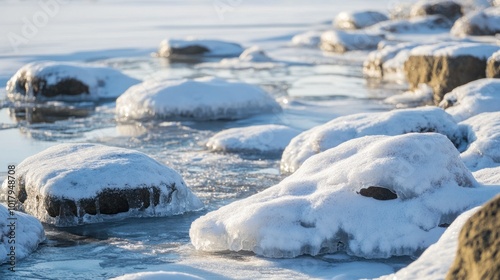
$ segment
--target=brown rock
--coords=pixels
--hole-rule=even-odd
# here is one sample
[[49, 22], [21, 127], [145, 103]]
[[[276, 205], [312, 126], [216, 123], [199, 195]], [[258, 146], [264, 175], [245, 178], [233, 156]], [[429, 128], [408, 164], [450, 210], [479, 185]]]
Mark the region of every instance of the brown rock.
[[16, 80], [15, 87], [16, 91], [26, 96], [31, 91], [34, 97], [41, 96], [49, 97], [53, 97], [63, 95], [73, 96], [77, 95], [86, 94], [90, 94], [89, 90], [89, 86], [81, 81], [75, 78], [66, 78], [61, 80], [54, 84], [49, 85], [44, 77], [31, 76], [25, 72]]
[[433, 15], [442, 15], [448, 19], [453, 21], [457, 19], [463, 15], [461, 5], [453, 1], [442, 1], [438, 2], [419, 2], [413, 6], [410, 13], [412, 17], [424, 16]]
[[467, 280], [472, 279], [489, 280], [487, 279], [495, 280], [500, 279], [500, 206], [500, 195], [487, 203], [475, 214], [466, 222], [460, 233], [458, 251], [454, 263], [450, 269], [446, 278], [448, 280]]
[[497, 52], [487, 61], [486, 76], [488, 78], [500, 78], [500, 52]]

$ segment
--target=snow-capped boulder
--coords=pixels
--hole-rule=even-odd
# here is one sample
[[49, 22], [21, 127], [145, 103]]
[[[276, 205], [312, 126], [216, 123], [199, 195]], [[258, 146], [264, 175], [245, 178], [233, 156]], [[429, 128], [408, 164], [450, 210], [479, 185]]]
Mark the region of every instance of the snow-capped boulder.
[[450, 29], [452, 25], [451, 21], [440, 15], [432, 15], [434, 16], [416, 17], [418, 18], [404, 19], [394, 20], [381, 22], [372, 26], [367, 29], [369, 32], [378, 33], [387, 33], [385, 32], [394, 33], [428, 33], [443, 32]]
[[142, 272], [127, 274], [117, 277], [110, 279], [111, 280], [163, 280], [167, 279], [184, 280], [204, 280], [205, 278], [198, 277], [198, 276], [186, 273], [179, 272], [165, 271], [159, 271], [155, 272]]
[[278, 184], [250, 197], [232, 203], [197, 219], [192, 223], [190, 231], [191, 243], [200, 251], [250, 251], [266, 257], [293, 257], [304, 254], [314, 255], [344, 251], [351, 255], [367, 258], [387, 258], [393, 256], [418, 254], [437, 240], [447, 226], [462, 212], [483, 203], [500, 191], [500, 187], [483, 187], [479, 185], [462, 161], [456, 148], [445, 136], [435, 133], [412, 133], [398, 136], [370, 136], [354, 139], [308, 159], [301, 168]]
[[411, 48], [412, 49], [419, 45], [418, 43], [408, 43], [386, 44], [381, 43], [377, 50], [371, 52], [368, 56], [363, 65], [363, 74], [368, 77], [390, 79], [404, 79], [404, 62], [408, 59]]
[[305, 160], [312, 156], [337, 146], [349, 140], [369, 135], [398, 135], [413, 132], [437, 132], [446, 135], [456, 146], [460, 145], [462, 136], [455, 121], [444, 110], [434, 107], [424, 107], [422, 108], [395, 110], [387, 112], [363, 113], [339, 117], [327, 123], [303, 132], [293, 139], [283, 152], [281, 163], [281, 170], [285, 172], [293, 172], [299, 168]]
[[500, 51], [497, 51], [489, 58], [487, 62], [486, 77], [489, 78], [500, 78]]
[[282, 125], [258, 125], [254, 126], [228, 129], [220, 132], [211, 137], [206, 144], [209, 149], [214, 151], [237, 152], [241, 152], [280, 153], [287, 146], [291, 139], [298, 135], [301, 131]]
[[[45, 234], [42, 224], [35, 217], [16, 211], [12, 211], [6, 208], [4, 205], [0, 204], [0, 264], [6, 263], [9, 267], [16, 266], [16, 262], [26, 257], [36, 250], [39, 244], [45, 240]], [[6, 271], [9, 268], [5, 267]], [[11, 249], [15, 246], [14, 250]]]
[[254, 46], [244, 50], [239, 57], [238, 57], [240, 61], [251, 62], [268, 62], [273, 60], [258, 46]]
[[292, 37], [292, 45], [302, 47], [318, 47], [321, 42], [321, 36], [323, 32], [319, 31], [306, 31], [308, 32], [300, 33]]
[[30, 63], [22, 67], [7, 83], [6, 89], [8, 98], [12, 100], [30, 100], [45, 101], [49, 100], [70, 101], [95, 101], [101, 99], [115, 99], [131, 86], [140, 82], [140, 81], [125, 75], [117, 70], [111, 68], [85, 65], [81, 64], [44, 61]]
[[434, 100], [437, 105], [442, 99], [444, 94], [452, 90], [457, 87], [478, 79], [485, 78], [487, 59], [495, 52], [500, 50], [500, 46], [487, 44], [475, 43], [447, 42], [435, 44], [419, 46], [411, 50], [410, 55], [404, 66], [406, 76], [411, 88], [416, 88], [420, 83], [425, 83], [432, 87], [434, 91]]
[[158, 56], [174, 59], [194, 58], [215, 57], [237, 57], [245, 50], [242, 46], [236, 43], [216, 40], [208, 40], [192, 38], [186, 39], [166, 39], [161, 42], [158, 52]]
[[500, 195], [487, 203], [466, 222], [460, 232], [458, 245], [458, 249], [455, 260], [446, 277], [447, 280], [490, 279], [500, 279], [500, 265], [499, 261], [500, 251], [500, 221], [499, 217], [500, 209]]
[[374, 34], [370, 34], [366, 32], [357, 30], [351, 31], [332, 30], [325, 32], [321, 35], [321, 41], [320, 46], [323, 50], [332, 52], [343, 53], [348, 51], [359, 50], [372, 50], [376, 48], [378, 43], [384, 39], [384, 35]]
[[380, 12], [374, 11], [353, 11], [351, 12], [345, 11], [338, 14], [334, 20], [333, 24], [336, 28], [341, 29], [347, 30], [360, 29], [373, 25], [379, 22], [388, 20], [389, 18], [384, 14]]
[[202, 120], [235, 119], [245, 118], [255, 114], [281, 112], [281, 106], [263, 90], [256, 86], [240, 82], [231, 81], [210, 77], [193, 79], [167, 80], [158, 81], [149, 80], [132, 87], [117, 99], [116, 112], [119, 119], [149, 119], [153, 118], [166, 119], [189, 119]]
[[400, 94], [394, 95], [384, 99], [384, 103], [391, 104], [395, 105], [398, 108], [404, 108], [421, 106], [430, 105], [433, 103], [433, 90], [429, 86], [425, 84], [421, 84], [417, 89], [411, 91], [407, 91]]
[[484, 112], [491, 112], [500, 111], [500, 79], [485, 79], [477, 80], [456, 88], [452, 91], [444, 95], [442, 102], [440, 103], [440, 107], [445, 108], [448, 113], [452, 115], [455, 120], [459, 122]]
[[500, 33], [500, 7], [493, 7], [473, 12], [467, 14], [461, 18], [456, 21], [451, 30], [452, 35], [461, 37], [470, 35], [483, 36], [493, 36], [498, 33]]
[[454, 1], [440, 0], [436, 1], [436, 0], [431, 1], [427, 0], [421, 0], [413, 5], [410, 11], [410, 16], [415, 17], [431, 15], [441, 15], [452, 21], [455, 21], [463, 15], [462, 10], [462, 6], [458, 3]]
[[[59, 144], [26, 159], [16, 167], [16, 196], [22, 209], [28, 213], [33, 215], [42, 221], [60, 226], [70, 226], [88, 223], [100, 222], [106, 219], [119, 218], [134, 216], [168, 216], [201, 209], [204, 205], [188, 188], [179, 174], [144, 154], [133, 150], [94, 144]], [[4, 193], [7, 188], [5, 181], [2, 186]]]

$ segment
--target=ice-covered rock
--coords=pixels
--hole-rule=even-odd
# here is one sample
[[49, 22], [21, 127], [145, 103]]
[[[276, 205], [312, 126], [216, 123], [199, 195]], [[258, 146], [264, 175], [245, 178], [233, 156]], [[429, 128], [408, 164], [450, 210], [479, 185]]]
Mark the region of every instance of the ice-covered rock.
[[31, 100], [44, 101], [49, 100], [72, 101], [95, 101], [101, 99], [115, 99], [131, 86], [141, 81], [130, 77], [112, 68], [85, 65], [81, 64], [45, 61], [30, 63], [22, 67], [7, 83], [6, 89], [8, 98], [12, 100]]
[[[16, 167], [16, 197], [24, 210], [42, 221], [60, 226], [70, 226], [87, 223], [101, 222], [106, 219], [119, 218], [134, 216], [168, 216], [201, 209], [204, 205], [188, 188], [179, 174], [144, 154], [133, 150], [94, 144], [59, 144], [26, 159]], [[2, 187], [4, 194], [7, 187], [5, 181]]]
[[174, 59], [194, 58], [213, 57], [237, 57], [245, 50], [242, 46], [236, 43], [216, 40], [208, 40], [192, 38], [188, 38], [186, 39], [166, 39], [161, 42], [158, 53], [159, 56]]
[[305, 160], [312, 156], [337, 146], [349, 140], [369, 135], [398, 135], [413, 132], [437, 132], [446, 135], [456, 146], [460, 145], [462, 136], [455, 121], [444, 110], [434, 107], [423, 107], [422, 108], [395, 110], [387, 112], [363, 113], [339, 117], [327, 123], [303, 132], [293, 139], [283, 152], [281, 163], [281, 170], [285, 172], [293, 172], [299, 168]]
[[321, 41], [321, 36], [323, 32], [319, 31], [306, 31], [308, 32], [301, 33], [296, 35], [292, 37], [292, 45], [306, 47], [318, 47]]
[[465, 120], [480, 113], [500, 111], [500, 79], [486, 79], [477, 80], [456, 88], [452, 91], [444, 95], [442, 102], [440, 103], [440, 107], [445, 108], [448, 113], [452, 115], [457, 122]]
[[129, 274], [126, 274], [122, 276], [110, 279], [111, 280], [163, 280], [167, 279], [184, 280], [201, 280], [206, 279], [191, 274], [179, 272], [174, 272], [158, 271], [156, 272], [141, 272]]
[[478, 79], [485, 78], [486, 72], [487, 59], [495, 52], [500, 50], [500, 46], [480, 43], [446, 42], [442, 43], [420, 46], [411, 50], [410, 55], [404, 65], [405, 73], [411, 88], [416, 88], [420, 83], [425, 83], [432, 87], [434, 91], [434, 100], [437, 105], [442, 99], [444, 94], [452, 90], [457, 87]]
[[469, 145], [465, 151], [461, 155], [464, 162], [471, 170], [476, 170], [496, 166], [500, 166], [500, 111], [484, 113], [470, 118], [464, 121], [459, 124], [460, 128], [464, 130], [465, 136]]
[[376, 48], [378, 43], [384, 39], [384, 36], [379, 34], [371, 34], [364, 31], [357, 30], [351, 31], [332, 30], [325, 32], [321, 35], [321, 41], [320, 46], [323, 50], [328, 51], [342, 53], [349, 51], [358, 50], [372, 50]]
[[220, 132], [211, 137], [206, 144], [209, 149], [215, 151], [238, 152], [256, 152], [275, 153], [282, 152], [285, 147], [287, 146], [291, 139], [298, 135], [301, 131], [282, 125], [259, 125], [255, 126], [228, 129]]
[[250, 197], [232, 203], [197, 219], [192, 224], [190, 231], [191, 243], [200, 251], [249, 251], [268, 257], [293, 257], [304, 254], [314, 255], [344, 251], [351, 255], [367, 258], [384, 258], [401, 255], [413, 255], [419, 253], [437, 240], [447, 226], [462, 212], [483, 203], [500, 191], [500, 187], [481, 187], [463, 163], [457, 150], [447, 137], [436, 133], [412, 133], [398, 136], [368, 136], [352, 140], [308, 159], [297, 171], [278, 184]]
[[420, 17], [409, 19], [403, 19], [388, 21], [381, 22], [372, 26], [367, 29], [369, 32], [380, 33], [390, 32], [391, 33], [429, 33], [442, 32], [451, 28], [452, 24], [451, 21], [440, 15], [435, 15], [431, 16]]
[[383, 100], [385, 103], [392, 104], [399, 108], [403, 108], [420, 106], [429, 105], [433, 103], [433, 90], [429, 86], [425, 84], [421, 84], [418, 88], [412, 91], [407, 91], [400, 94], [391, 96]]
[[211, 77], [193, 79], [167, 80], [158, 81], [149, 80], [132, 87], [117, 99], [116, 112], [119, 119], [149, 119], [153, 118], [166, 119], [174, 119], [183, 118], [201, 120], [234, 119], [245, 118], [255, 114], [281, 112], [281, 107], [277, 102], [259, 87], [241, 82], [229, 81]]
[[368, 56], [363, 65], [363, 72], [365, 76], [376, 78], [393, 79], [404, 79], [404, 64], [409, 56], [410, 50], [418, 46], [418, 43], [408, 43], [386, 44], [382, 41], [377, 50], [371, 52]]
[[464, 16], [456, 21], [451, 30], [451, 34], [457, 36], [461, 37], [470, 35], [483, 36], [487, 35], [491, 36], [500, 33], [500, 7], [491, 7], [489, 8], [469, 13]]
[[454, 21], [463, 15], [462, 10], [462, 6], [458, 3], [454, 1], [444, 0], [431, 0], [433, 1], [425, 0], [420, 0], [413, 5], [410, 11], [410, 17], [416, 17], [430, 15], [441, 15], [452, 21]]
[[[6, 208], [4, 205], [0, 204], [0, 264], [7, 263], [8, 267], [16, 266], [16, 262], [26, 257], [37, 249], [38, 245], [45, 240], [45, 234], [42, 224], [35, 217], [16, 211], [12, 211]], [[8, 194], [8, 188], [4, 193]], [[11, 250], [13, 246], [15, 250]], [[6, 271], [9, 268], [5, 267]]]
[[334, 20], [333, 24], [336, 28], [341, 29], [347, 30], [360, 29], [373, 25], [379, 22], [388, 20], [389, 18], [384, 14], [380, 12], [376, 11], [345, 11], [338, 14]]
[[488, 59], [487, 64], [486, 77], [489, 78], [500, 78], [500, 51], [497, 51]]
[[393, 274], [382, 276], [376, 280], [412, 280], [416, 279], [423, 280], [445, 279], [447, 273], [453, 263], [458, 246], [459, 233], [463, 226], [472, 215], [478, 211], [481, 207], [476, 207], [463, 213], [455, 219], [435, 244], [426, 249], [420, 257], [412, 263]]

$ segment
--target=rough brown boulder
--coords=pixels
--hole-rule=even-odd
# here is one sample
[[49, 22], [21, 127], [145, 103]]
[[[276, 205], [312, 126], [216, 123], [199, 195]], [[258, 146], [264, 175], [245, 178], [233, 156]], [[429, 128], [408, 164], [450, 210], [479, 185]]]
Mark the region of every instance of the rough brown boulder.
[[496, 52], [498, 53], [493, 54], [493, 56], [488, 59], [486, 71], [486, 77], [491, 78], [500, 78], [500, 52]]
[[463, 15], [461, 5], [453, 1], [440, 1], [438, 2], [417, 2], [412, 8], [410, 14], [413, 17], [432, 15], [442, 15], [448, 19], [453, 21], [457, 19]]
[[448, 280], [474, 279], [489, 280], [500, 279], [500, 206], [500, 196], [498, 196], [486, 204], [466, 222], [460, 233], [458, 251], [454, 263], [450, 269], [446, 278]]

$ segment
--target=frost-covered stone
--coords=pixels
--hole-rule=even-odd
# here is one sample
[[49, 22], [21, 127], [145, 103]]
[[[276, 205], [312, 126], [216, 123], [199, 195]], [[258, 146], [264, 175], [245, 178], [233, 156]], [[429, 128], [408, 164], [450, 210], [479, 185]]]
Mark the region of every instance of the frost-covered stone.
[[349, 31], [333, 30], [325, 32], [321, 36], [321, 42], [320, 46], [323, 50], [332, 52], [343, 53], [348, 51], [359, 50], [372, 50], [376, 48], [378, 43], [384, 39], [384, 35], [374, 34], [370, 34], [366, 32], [362, 31]]
[[[179, 174], [175, 171], [163, 165], [144, 154], [136, 151], [94, 144], [59, 144], [26, 159], [16, 167], [16, 196], [22, 208], [42, 221], [60, 226], [70, 226], [87, 223], [100, 222], [107, 219], [135, 216], [168, 216], [201, 209], [204, 205], [188, 188]], [[2, 186], [4, 193], [7, 188], [5, 181]]]
[[361, 29], [375, 24], [379, 22], [388, 20], [389, 18], [384, 14], [380, 12], [374, 11], [359, 11], [349, 12], [345, 11], [338, 14], [334, 20], [333, 25], [337, 28], [346, 30]]
[[371, 32], [377, 32], [382, 33], [386, 32], [393, 33], [426, 33], [441, 32], [447, 30], [451, 28], [452, 24], [449, 20], [442, 16], [438, 15], [432, 15], [434, 16], [419, 17], [417, 18], [396, 20], [381, 22], [370, 27], [367, 29]]
[[259, 87], [241, 82], [228, 81], [211, 77], [205, 77], [196, 79], [166, 80], [161, 81], [149, 80], [132, 87], [117, 99], [116, 112], [119, 119], [149, 119], [153, 118], [164, 119], [189, 119], [202, 120], [235, 119], [245, 118], [255, 114], [280, 112], [281, 108], [277, 102]]
[[491, 36], [500, 33], [500, 7], [493, 7], [474, 12], [467, 14], [461, 18], [456, 21], [451, 30], [451, 34], [457, 36], [461, 37], [470, 35], [483, 36]]
[[500, 78], [500, 51], [497, 51], [489, 58], [487, 62], [486, 77], [489, 78]]
[[242, 46], [236, 43], [214, 40], [208, 40], [189, 38], [184, 40], [180, 39], [166, 39], [161, 42], [158, 53], [158, 56], [175, 59], [192, 58], [213, 57], [237, 57], [245, 50]]
[[480, 113], [500, 111], [500, 79], [480, 79], [456, 88], [452, 91], [444, 95], [442, 102], [440, 103], [440, 107], [445, 108], [448, 113], [452, 115], [457, 122], [465, 120]]
[[412, 49], [419, 45], [418, 43], [409, 43], [387, 44], [381, 44], [379, 46], [378, 50], [372, 51], [368, 56], [363, 65], [363, 72], [367, 77], [390, 79], [404, 79], [404, 62], [408, 59], [411, 48]]
[[500, 50], [500, 46], [487, 44], [475, 43], [447, 42], [435, 44], [419, 46], [411, 50], [410, 55], [404, 66], [406, 76], [411, 88], [416, 88], [420, 83], [425, 83], [432, 87], [434, 91], [434, 100], [437, 105], [442, 99], [444, 94], [452, 90], [457, 87], [478, 79], [485, 78], [487, 59], [495, 52]]
[[287, 146], [291, 139], [298, 135], [301, 131], [282, 125], [257, 125], [259, 126], [254, 126], [230, 129], [221, 131], [210, 138], [206, 144], [209, 149], [215, 151], [238, 152], [260, 152], [273, 153], [282, 152], [285, 147]]
[[6, 89], [8, 98], [12, 100], [26, 100], [24, 99], [43, 101], [49, 100], [72, 101], [95, 101], [101, 99], [115, 99], [131, 86], [140, 82], [140, 81], [123, 74], [117, 70], [110, 68], [85, 65], [81, 64], [43, 61], [31, 63], [24, 66], [8, 81]]
[[421, 0], [413, 5], [410, 11], [410, 16], [415, 17], [431, 15], [441, 15], [452, 21], [454, 21], [463, 15], [462, 8], [460, 4], [454, 1], [440, 0], [436, 1], [436, 0], [431, 1], [427, 0]]
[[[351, 255], [368, 258], [384, 258], [401, 255], [415, 255], [434, 243], [444, 231], [443, 226], [451, 223], [462, 212], [483, 203], [500, 191], [500, 187], [483, 187], [479, 185], [462, 161], [456, 148], [444, 135], [433, 133], [412, 133], [398, 136], [370, 136], [354, 139], [310, 158], [299, 170], [276, 185], [248, 198], [229, 204], [194, 221], [190, 230], [191, 243], [199, 250], [210, 251], [249, 251], [268, 257], [293, 257], [304, 254], [314, 255], [344, 251]], [[380, 193], [389, 199], [381, 201]]]
[[281, 170], [285, 172], [293, 172], [299, 168], [305, 160], [312, 156], [337, 146], [349, 140], [369, 135], [398, 135], [413, 132], [437, 132], [446, 135], [457, 146], [459, 146], [462, 138], [457, 125], [450, 115], [440, 108], [430, 107], [424, 107], [422, 108], [395, 110], [387, 112], [363, 113], [339, 117], [325, 124], [313, 128], [302, 133], [295, 137], [285, 149], [282, 156], [281, 165]]
[[[10, 266], [16, 266], [16, 262], [26, 257], [37, 249], [38, 245], [45, 240], [45, 234], [42, 224], [35, 217], [16, 211], [11, 211], [1, 204], [0, 205], [0, 264], [6, 263]], [[14, 252], [11, 252], [11, 247], [14, 246], [15, 248]], [[6, 195], [9, 191], [5, 191]], [[9, 268], [5, 267], [6, 271]], [[8, 218], [14, 218], [14, 220]]]
[[159, 271], [155, 272], [142, 272], [127, 274], [109, 280], [163, 280], [167, 279], [184, 280], [203, 280], [206, 278], [202, 278], [195, 275], [180, 272], [164, 271]]

